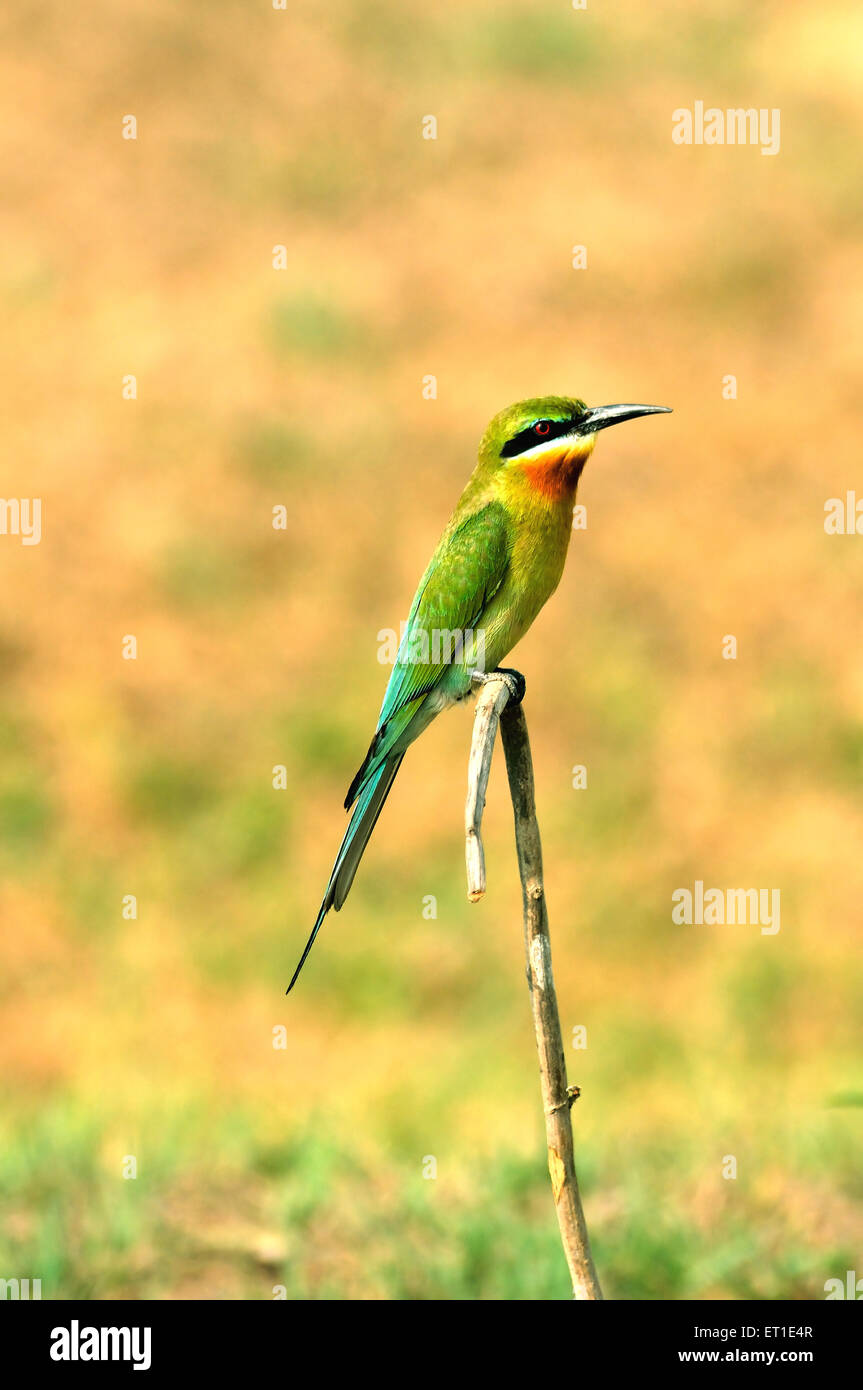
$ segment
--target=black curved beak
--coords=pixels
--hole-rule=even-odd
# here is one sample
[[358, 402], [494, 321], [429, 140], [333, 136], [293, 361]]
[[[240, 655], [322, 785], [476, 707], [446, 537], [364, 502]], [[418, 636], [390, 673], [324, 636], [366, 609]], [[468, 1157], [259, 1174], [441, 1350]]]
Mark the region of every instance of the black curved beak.
[[627, 404], [616, 404], [587, 410], [574, 422], [577, 435], [588, 435], [613, 425], [643, 416], [660, 413], [671, 413], [671, 408], [651, 405]]

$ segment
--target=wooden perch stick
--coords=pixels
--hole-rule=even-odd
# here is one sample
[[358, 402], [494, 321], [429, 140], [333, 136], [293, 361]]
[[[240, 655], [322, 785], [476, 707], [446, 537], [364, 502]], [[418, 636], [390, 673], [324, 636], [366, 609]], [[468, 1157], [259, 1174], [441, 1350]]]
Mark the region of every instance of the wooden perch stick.
[[486, 877], [484, 853], [481, 837], [481, 823], [492, 759], [494, 744], [500, 717], [510, 697], [510, 688], [503, 678], [487, 680], [478, 687], [474, 726], [468, 769], [468, 792], [465, 811], [466, 861], [469, 900], [476, 903], [486, 892]]
[[535, 807], [533, 769], [527, 727], [520, 699], [514, 700], [516, 685], [511, 675], [493, 673], [474, 679], [478, 694], [469, 766], [469, 782], [466, 809], [466, 853], [469, 900], [476, 901], [485, 893], [486, 883], [481, 824], [496, 732], [500, 723], [515, 823], [515, 836], [523, 896], [524, 933], [528, 980], [539, 1061], [550, 1176], [562, 1242], [576, 1300], [601, 1300], [602, 1295], [591, 1254], [589, 1240], [576, 1177], [570, 1109], [579, 1091], [568, 1087], [563, 1042], [552, 970], [551, 950], [544, 890], [540, 836]]

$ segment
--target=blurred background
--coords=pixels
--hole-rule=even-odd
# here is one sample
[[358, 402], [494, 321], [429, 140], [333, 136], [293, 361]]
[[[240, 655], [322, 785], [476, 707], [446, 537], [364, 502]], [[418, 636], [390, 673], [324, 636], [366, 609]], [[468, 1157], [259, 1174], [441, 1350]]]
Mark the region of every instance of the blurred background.
[[[824, 502], [860, 488], [863, 14], [850, 2], [568, 4], [509, 0], [296, 4], [92, 0], [83, 10], [23, 0], [0, 19], [3, 496], [43, 498], [42, 544], [0, 536], [0, 849], [2, 944], [0, 1276], [41, 1278], [43, 1298], [271, 1298], [277, 1284], [292, 1298], [567, 1298], [568, 1283], [549, 1192], [508, 793], [498, 749], [486, 811], [487, 899], [466, 902], [462, 823], [471, 715], [465, 708], [438, 721], [407, 758], [343, 913], [331, 916], [291, 1000], [283, 993], [316, 911], [344, 825], [342, 799], [372, 732], [388, 670], [378, 662], [378, 631], [398, 626], [494, 411], [543, 392], [671, 404], [675, 414], [604, 434], [579, 489], [587, 513], [558, 592], [511, 660], [525, 673], [563, 1030], [587, 1028], [587, 1048], [568, 1050], [579, 1172], [601, 1280], [611, 1298], [823, 1298], [824, 1281], [860, 1268], [863, 696], [859, 537], [825, 535]], [[781, 152], [672, 144], [671, 112], [695, 104], [781, 109]], [[782, 928], [674, 926], [670, 894], [700, 878], [708, 886], [781, 888]]]

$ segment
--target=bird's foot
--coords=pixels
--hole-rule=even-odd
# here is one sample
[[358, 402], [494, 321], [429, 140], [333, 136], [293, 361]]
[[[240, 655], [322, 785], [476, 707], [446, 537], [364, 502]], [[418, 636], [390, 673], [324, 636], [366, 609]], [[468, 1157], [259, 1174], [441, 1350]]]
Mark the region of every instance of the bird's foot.
[[524, 676], [519, 672], [511, 668], [498, 668], [490, 672], [473, 671], [471, 675], [471, 687], [475, 689], [493, 679], [503, 679], [509, 691], [509, 703], [514, 705], [522, 702], [526, 692], [526, 682]]

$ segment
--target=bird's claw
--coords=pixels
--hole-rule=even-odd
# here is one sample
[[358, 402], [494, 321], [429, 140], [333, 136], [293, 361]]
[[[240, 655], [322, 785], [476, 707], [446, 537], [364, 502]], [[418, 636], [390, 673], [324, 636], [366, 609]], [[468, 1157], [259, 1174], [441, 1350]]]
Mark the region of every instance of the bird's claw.
[[508, 688], [509, 694], [509, 703], [513, 705], [522, 703], [526, 692], [526, 682], [524, 676], [519, 672], [511, 668], [498, 668], [489, 672], [474, 671], [471, 675], [471, 688], [477, 688], [493, 679], [502, 679]]

